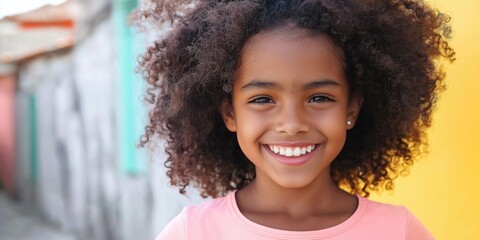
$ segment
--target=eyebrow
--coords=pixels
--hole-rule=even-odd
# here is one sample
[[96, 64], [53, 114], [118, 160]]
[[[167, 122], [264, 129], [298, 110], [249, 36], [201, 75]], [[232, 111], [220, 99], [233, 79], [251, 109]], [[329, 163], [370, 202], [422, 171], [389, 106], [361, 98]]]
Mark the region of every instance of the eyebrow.
[[[242, 90], [249, 89], [259, 88], [276, 89], [282, 89], [283, 87], [277, 83], [255, 79], [242, 87]], [[303, 89], [311, 89], [327, 87], [341, 87], [341, 86], [337, 81], [330, 79], [324, 79], [320, 80], [316, 80], [303, 85]]]

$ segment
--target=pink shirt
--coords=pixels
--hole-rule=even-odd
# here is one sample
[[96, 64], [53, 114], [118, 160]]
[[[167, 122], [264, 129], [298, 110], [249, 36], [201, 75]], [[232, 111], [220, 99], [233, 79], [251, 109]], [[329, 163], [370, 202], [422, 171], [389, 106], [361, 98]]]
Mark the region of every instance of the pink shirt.
[[321, 239], [343, 240], [362, 239], [374, 240], [378, 239], [399, 240], [410, 239], [427, 240], [434, 239], [431, 235], [413, 215], [413, 214], [404, 207], [380, 203], [358, 196], [359, 202], [357, 209], [351, 217], [338, 225], [325, 229], [310, 231], [287, 231], [266, 227], [251, 221], [241, 214], [236, 203], [234, 191], [225, 197], [212, 200], [196, 206], [187, 207], [165, 227], [156, 240], [196, 239], [201, 240], [237, 240], [298, 239], [306, 240]]

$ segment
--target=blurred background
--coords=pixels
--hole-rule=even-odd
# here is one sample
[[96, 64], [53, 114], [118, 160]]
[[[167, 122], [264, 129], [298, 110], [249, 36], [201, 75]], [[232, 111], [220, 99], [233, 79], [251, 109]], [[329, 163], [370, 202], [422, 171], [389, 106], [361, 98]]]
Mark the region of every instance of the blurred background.
[[[182, 196], [167, 184], [163, 162], [162, 144], [151, 150], [136, 148], [137, 143], [147, 119], [148, 106], [143, 101], [145, 84], [134, 71], [139, 54], [168, 28], [163, 26], [155, 26], [142, 31], [127, 24], [128, 13], [139, 5], [148, 6], [148, 2], [140, 0], [0, 0], [0, 239], [63, 239], [122, 240], [153, 239], [166, 223], [186, 205], [202, 201], [195, 190], [190, 190], [188, 196]], [[476, 72], [480, 54], [479, 2], [472, 0], [457, 1], [430, 0], [431, 5], [452, 16], [453, 38], [452, 44], [457, 53], [457, 61], [452, 65], [446, 64], [448, 89], [441, 97], [430, 134], [430, 154], [420, 159], [408, 177], [398, 179], [395, 192], [384, 192], [371, 197], [377, 201], [406, 205], [438, 239], [480, 239], [480, 187], [479, 160], [480, 156], [480, 84]]]
[[176, 190], [168, 187], [163, 165], [164, 155], [135, 147], [146, 123], [147, 107], [143, 100], [145, 85], [141, 78], [134, 72], [138, 56], [164, 29], [159, 26], [143, 32], [127, 24], [127, 15], [140, 4], [135, 0], [87, 0], [25, 1], [0, 0], [0, 127], [0, 184], [2, 188], [0, 200], [0, 239], [99, 239], [152, 239], [175, 214], [187, 203], [199, 201], [194, 191], [191, 198], [180, 196]]

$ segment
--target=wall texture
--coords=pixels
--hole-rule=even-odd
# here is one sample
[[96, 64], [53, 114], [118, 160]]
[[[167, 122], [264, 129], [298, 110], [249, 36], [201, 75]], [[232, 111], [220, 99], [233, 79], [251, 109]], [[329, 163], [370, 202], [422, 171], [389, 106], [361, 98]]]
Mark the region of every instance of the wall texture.
[[[81, 25], [79, 40], [73, 48], [44, 55], [23, 61], [19, 65], [19, 82], [16, 94], [17, 139], [16, 182], [20, 199], [37, 207], [47, 221], [75, 234], [77, 239], [100, 240], [122, 240], [153, 239], [168, 221], [180, 211], [184, 205], [201, 201], [196, 194], [189, 198], [179, 195], [177, 191], [168, 186], [163, 163], [165, 156], [160, 150], [155, 153], [134, 155], [133, 165], [143, 166], [139, 171], [129, 171], [121, 157], [123, 150], [118, 140], [124, 128], [136, 128], [135, 123], [126, 120], [125, 109], [125, 104], [144, 109], [126, 114], [145, 114], [137, 117], [147, 119], [143, 96], [131, 81], [141, 81], [133, 76], [137, 56], [131, 56], [128, 69], [118, 69], [126, 66], [118, 64], [119, 56], [124, 49], [119, 49], [115, 43], [126, 36], [117, 35], [111, 1], [104, 1], [84, 1], [85, 7], [94, 4], [93, 9], [97, 9], [96, 14], [89, 15]], [[127, 147], [134, 149], [141, 132], [135, 130], [128, 140]], [[125, 87], [121, 93], [118, 87], [122, 80], [129, 81], [133, 88]], [[131, 74], [130, 79], [118, 75], [126, 72]]]

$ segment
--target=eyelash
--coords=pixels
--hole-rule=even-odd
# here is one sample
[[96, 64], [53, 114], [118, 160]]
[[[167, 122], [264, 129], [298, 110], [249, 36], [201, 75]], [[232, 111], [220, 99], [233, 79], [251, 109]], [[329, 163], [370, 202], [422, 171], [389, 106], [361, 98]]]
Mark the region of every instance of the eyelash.
[[[322, 95], [315, 95], [311, 97], [308, 101], [309, 103], [312, 102], [317, 102], [321, 103], [328, 102], [333, 102], [334, 100], [329, 97]], [[313, 101], [314, 98], [320, 98], [323, 100], [317, 101]]]
[[[249, 103], [262, 105], [265, 104], [275, 103], [274, 102], [270, 97], [263, 96], [259, 96], [261, 97], [257, 97], [248, 102]], [[320, 103], [329, 102], [333, 102], [334, 100], [326, 96], [322, 95], [313, 95], [308, 101], [309, 103], [313, 102]], [[318, 101], [313, 100], [316, 98], [321, 98], [316, 100]]]
[[248, 102], [249, 103], [258, 104], [260, 105], [272, 103], [274, 102], [271, 98], [264, 96], [259, 96], [261, 97], [257, 97]]

